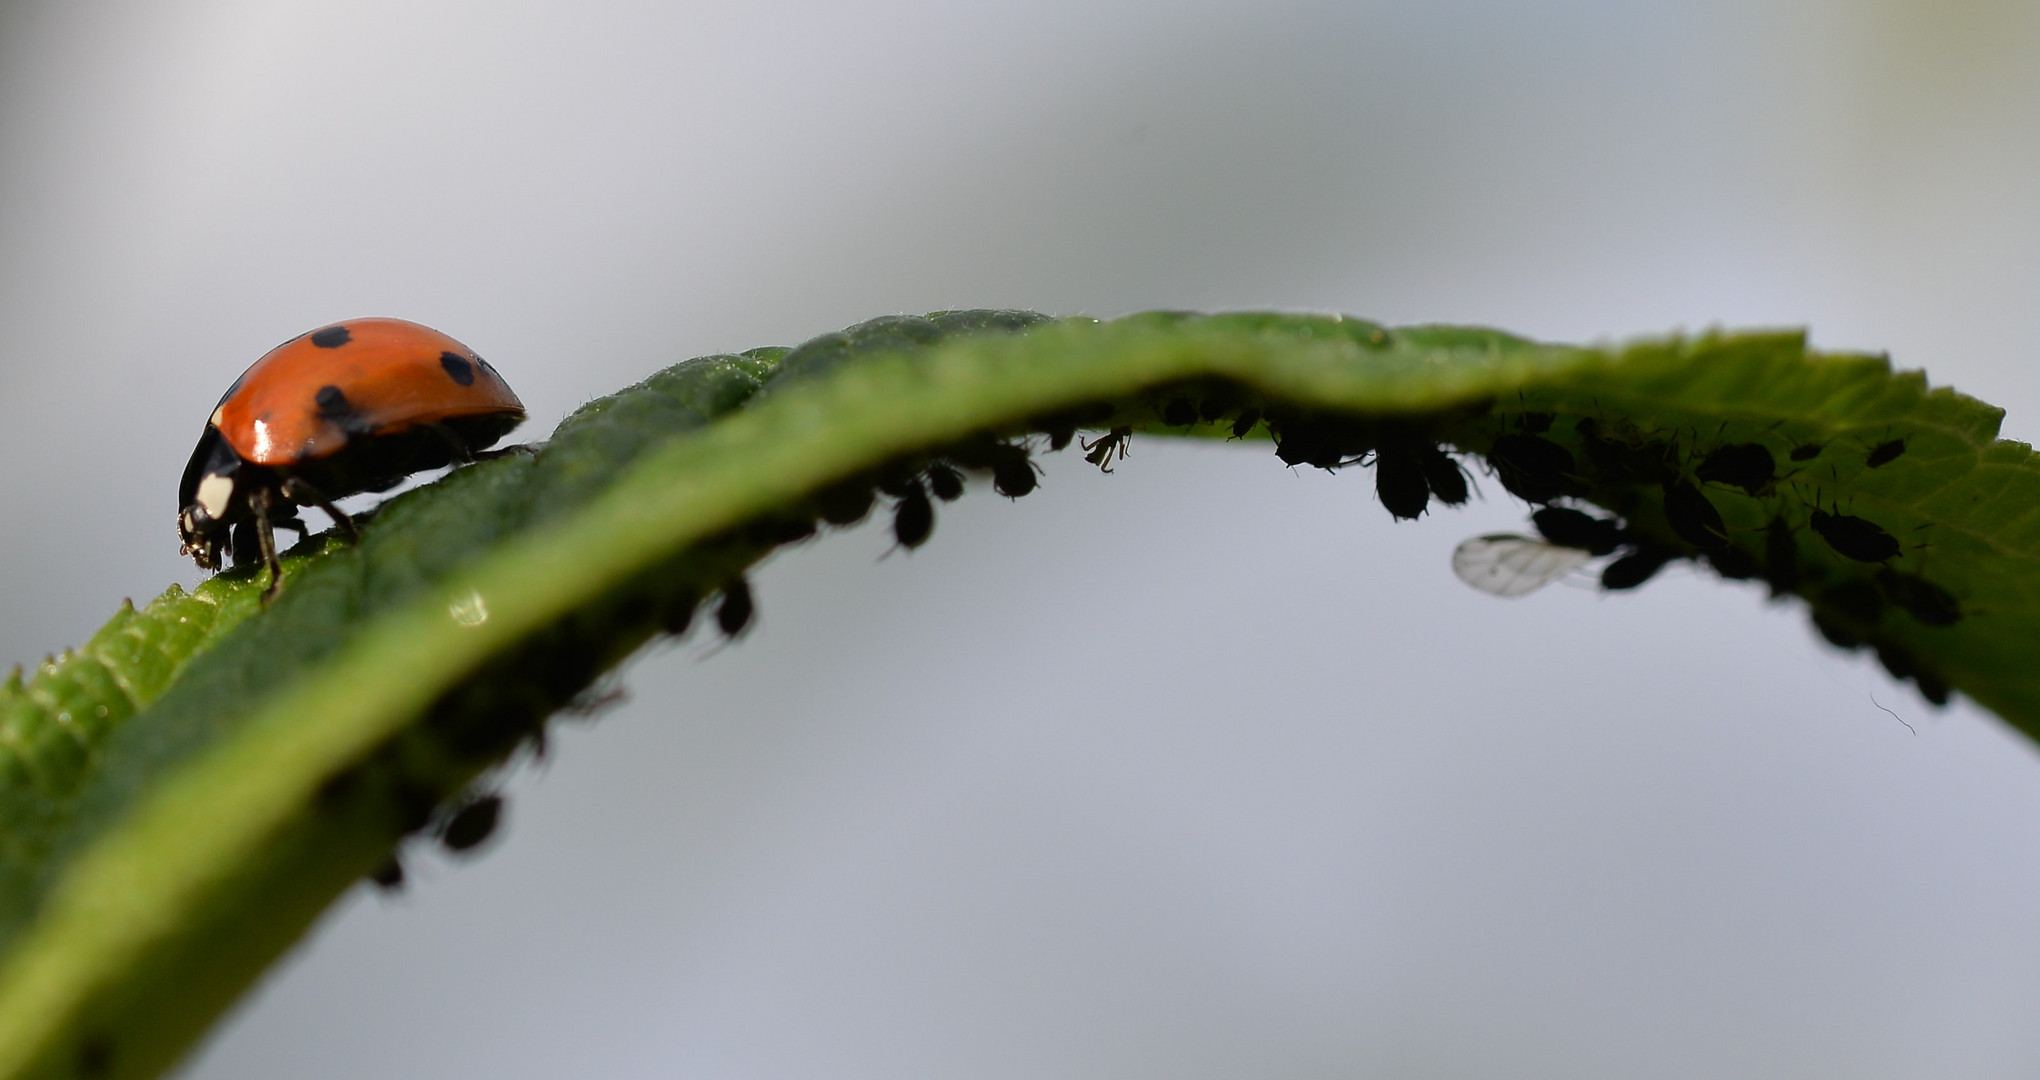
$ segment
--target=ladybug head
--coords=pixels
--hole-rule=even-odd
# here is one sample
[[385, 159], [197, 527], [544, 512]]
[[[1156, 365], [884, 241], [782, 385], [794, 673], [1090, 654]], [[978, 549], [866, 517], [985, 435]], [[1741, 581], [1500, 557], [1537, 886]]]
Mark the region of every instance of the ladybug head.
[[191, 556], [202, 569], [219, 569], [234, 523], [247, 514], [247, 505], [239, 475], [243, 462], [214, 427], [208, 426], [189, 461], [180, 487], [178, 525], [183, 554]]

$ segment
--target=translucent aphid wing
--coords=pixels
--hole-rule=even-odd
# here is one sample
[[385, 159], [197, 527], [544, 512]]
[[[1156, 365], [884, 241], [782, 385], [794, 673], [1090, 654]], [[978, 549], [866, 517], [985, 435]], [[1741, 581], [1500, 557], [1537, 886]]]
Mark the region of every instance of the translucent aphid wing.
[[1515, 597], [1526, 595], [1582, 566], [1593, 557], [1586, 551], [1552, 545], [1541, 540], [1510, 534], [1492, 534], [1468, 539], [1457, 546], [1452, 557], [1452, 568], [1457, 577], [1471, 587], [1494, 596]]

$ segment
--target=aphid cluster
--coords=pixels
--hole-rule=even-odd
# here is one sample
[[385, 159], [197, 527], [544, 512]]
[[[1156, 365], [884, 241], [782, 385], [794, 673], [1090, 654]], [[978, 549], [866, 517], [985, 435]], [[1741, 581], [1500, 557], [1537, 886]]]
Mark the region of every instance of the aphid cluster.
[[[1583, 565], [1590, 556], [1622, 551], [1600, 571], [1604, 590], [1635, 589], [1674, 560], [1703, 561], [1725, 578], [1765, 581], [1774, 598], [1804, 594], [1812, 604], [1814, 624], [1829, 641], [1844, 648], [1871, 648], [1894, 677], [1916, 681], [1923, 696], [1938, 704], [1948, 699], [1948, 684], [1909, 653], [1882, 624], [1893, 610], [1932, 628], [1954, 625], [1964, 612], [1948, 589], [1893, 565], [1905, 550], [1898, 537], [1871, 520], [1802, 496], [1799, 472], [1831, 450], [1827, 444], [1803, 444], [1786, 450], [1786, 472], [1770, 448], [1758, 442], [1720, 443], [1700, 449], [1677, 434], [1608, 429], [1591, 417], [1574, 425], [1579, 456], [1549, 437], [1550, 419], [1534, 413], [1504, 421], [1487, 458], [1506, 489], [1542, 507], [1532, 515], [1541, 539], [1494, 536], [1469, 539], [1455, 555], [1454, 567], [1470, 585], [1501, 595], [1519, 595]], [[1736, 530], [1727, 525], [1716, 499], [1741, 497], [1762, 500], [1769, 520], [1761, 530]], [[1623, 520], [1599, 519], [1552, 502], [1590, 496], [1614, 500]], [[1863, 468], [1882, 468], [1905, 454], [1904, 439], [1882, 441], [1863, 452]], [[1837, 559], [1802, 559], [1799, 536], [1809, 533]], [[1654, 513], [1663, 521], [1664, 534], [1634, 526]], [[1548, 551], [1533, 559], [1532, 548]]]
[[[465, 851], [482, 844], [494, 831], [503, 803], [497, 794], [470, 799], [447, 811], [440, 809], [480, 763], [504, 759], [522, 743], [542, 753], [546, 721], [647, 638], [683, 636], [704, 608], [724, 639], [738, 639], [754, 625], [757, 606], [743, 570], [777, 547], [814, 537], [822, 526], [848, 527], [867, 519], [882, 502], [889, 505], [892, 536], [900, 548], [913, 551], [932, 537], [936, 502], [952, 502], [964, 494], [968, 475], [984, 475], [998, 493], [1017, 499], [1038, 488], [1039, 476], [1029, 441], [985, 435], [960, 442], [931, 455], [898, 461], [827, 487], [805, 502], [765, 516], [686, 552], [570, 618], [570, 622], [535, 636], [442, 699], [401, 741], [329, 785], [329, 798], [350, 798], [363, 788], [379, 790], [403, 810], [397, 825], [403, 835], [429, 832], [451, 851]], [[384, 889], [402, 886], [403, 864], [394, 853], [369, 876]]]

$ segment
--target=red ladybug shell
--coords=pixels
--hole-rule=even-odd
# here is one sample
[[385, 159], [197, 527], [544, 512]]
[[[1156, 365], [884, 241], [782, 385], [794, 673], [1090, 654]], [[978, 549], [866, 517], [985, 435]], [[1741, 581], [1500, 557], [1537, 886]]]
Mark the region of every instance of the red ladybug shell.
[[357, 438], [396, 434], [418, 425], [483, 415], [524, 413], [523, 405], [496, 371], [465, 345], [429, 327], [399, 319], [365, 318], [336, 323], [285, 342], [257, 360], [224, 396], [209, 422], [244, 461], [260, 466], [290, 466], [332, 456]]

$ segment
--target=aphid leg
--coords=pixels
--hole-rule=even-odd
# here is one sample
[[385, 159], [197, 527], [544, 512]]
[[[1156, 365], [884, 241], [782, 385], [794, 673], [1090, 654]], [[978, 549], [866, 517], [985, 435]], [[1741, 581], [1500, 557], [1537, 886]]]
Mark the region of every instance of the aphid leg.
[[350, 542], [359, 540], [359, 532], [351, 517], [341, 510], [321, 493], [299, 478], [291, 478], [284, 481], [281, 488], [283, 495], [293, 501], [314, 505], [329, 516], [333, 522], [346, 536]]
[[270, 577], [269, 583], [261, 595], [261, 602], [265, 605], [271, 602], [280, 591], [282, 574], [269, 514], [270, 506], [270, 490], [265, 486], [257, 486], [248, 497], [253, 514], [253, 523], [263, 563], [268, 569]]

